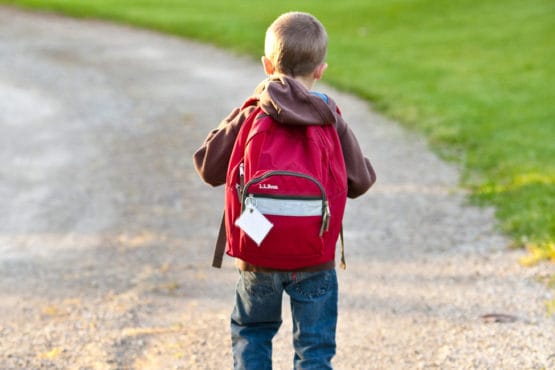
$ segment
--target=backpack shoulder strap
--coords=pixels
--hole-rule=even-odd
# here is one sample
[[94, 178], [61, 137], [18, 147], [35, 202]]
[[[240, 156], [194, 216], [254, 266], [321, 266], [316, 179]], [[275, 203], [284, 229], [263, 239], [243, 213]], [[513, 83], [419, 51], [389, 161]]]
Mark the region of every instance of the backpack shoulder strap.
[[223, 213], [222, 216], [220, 227], [215, 247], [213, 259], [212, 263], [212, 267], [221, 268], [223, 260], [223, 256], [225, 252], [226, 241], [225, 220], [225, 213]]

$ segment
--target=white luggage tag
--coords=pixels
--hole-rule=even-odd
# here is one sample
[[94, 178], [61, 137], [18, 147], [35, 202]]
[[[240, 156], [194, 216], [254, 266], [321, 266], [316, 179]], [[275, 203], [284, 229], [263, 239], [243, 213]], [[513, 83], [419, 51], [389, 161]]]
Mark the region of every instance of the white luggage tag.
[[245, 209], [239, 218], [235, 221], [235, 225], [239, 227], [259, 246], [265, 238], [273, 226], [273, 224], [259, 211], [254, 206], [252, 199], [248, 199], [245, 203]]

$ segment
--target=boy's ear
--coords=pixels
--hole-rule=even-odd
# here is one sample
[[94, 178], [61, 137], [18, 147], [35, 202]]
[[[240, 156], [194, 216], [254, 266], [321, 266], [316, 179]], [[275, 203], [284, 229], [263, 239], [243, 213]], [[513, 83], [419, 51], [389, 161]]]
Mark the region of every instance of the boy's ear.
[[319, 65], [314, 72], [314, 73], [313, 77], [317, 80], [320, 80], [322, 77], [328, 66], [328, 64], [326, 63], [322, 63], [324, 64]]
[[270, 76], [274, 74], [275, 70], [275, 68], [271, 60], [265, 56], [263, 56], [261, 60], [262, 60], [263, 67], [266, 74], [266, 75]]

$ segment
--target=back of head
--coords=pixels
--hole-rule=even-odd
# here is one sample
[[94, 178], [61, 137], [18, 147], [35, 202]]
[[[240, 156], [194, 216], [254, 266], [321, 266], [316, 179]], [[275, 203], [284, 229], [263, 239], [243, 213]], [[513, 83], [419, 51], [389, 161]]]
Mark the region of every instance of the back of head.
[[311, 73], [320, 65], [325, 61], [327, 49], [327, 34], [325, 29], [321, 23], [313, 16], [307, 13], [297, 12], [291, 12], [283, 14], [279, 17], [271, 24], [266, 33], [265, 46], [265, 56], [270, 59], [278, 72], [292, 77], [305, 76]]

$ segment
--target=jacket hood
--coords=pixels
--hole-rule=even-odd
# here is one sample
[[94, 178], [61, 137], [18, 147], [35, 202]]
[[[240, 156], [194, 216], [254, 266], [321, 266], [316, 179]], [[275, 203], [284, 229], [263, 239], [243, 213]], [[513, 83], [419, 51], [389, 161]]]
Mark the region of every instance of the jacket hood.
[[337, 114], [337, 108], [335, 103], [331, 98], [326, 102], [319, 96], [313, 94], [303, 85], [290, 77], [284, 76], [272, 77], [265, 80], [256, 88], [255, 94], [259, 99], [259, 104], [262, 110], [277, 121], [284, 124], [307, 125], [317, 125], [336, 124], [338, 119]]

